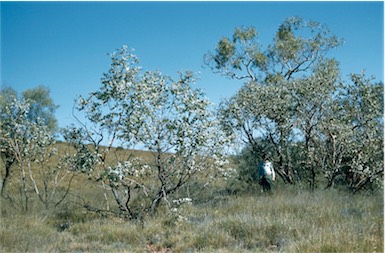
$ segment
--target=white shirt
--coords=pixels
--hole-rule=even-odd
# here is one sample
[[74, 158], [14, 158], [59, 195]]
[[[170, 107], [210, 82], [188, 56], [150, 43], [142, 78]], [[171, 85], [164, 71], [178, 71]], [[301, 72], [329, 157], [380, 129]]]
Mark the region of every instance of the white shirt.
[[264, 175], [268, 175], [268, 176], [272, 175], [272, 179], [275, 180], [275, 174], [272, 163], [270, 161], [266, 161], [266, 163], [265, 161], [263, 166], [264, 174]]

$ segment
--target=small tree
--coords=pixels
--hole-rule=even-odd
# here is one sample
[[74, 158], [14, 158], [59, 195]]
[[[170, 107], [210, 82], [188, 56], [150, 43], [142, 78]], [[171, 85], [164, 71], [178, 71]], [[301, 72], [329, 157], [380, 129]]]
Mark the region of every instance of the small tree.
[[[200, 90], [191, 88], [194, 78], [191, 72], [180, 73], [177, 82], [158, 72], [148, 71], [142, 72], [138, 58], [124, 46], [121, 50], [111, 55], [112, 62], [110, 70], [102, 78], [102, 87], [87, 98], [80, 97], [78, 101], [78, 109], [85, 112], [88, 120], [92, 123], [92, 127], [87, 128], [86, 124], [82, 124], [89, 142], [94, 144], [99, 163], [102, 168], [102, 173], [98, 176], [99, 180], [111, 190], [120, 211], [125, 214], [132, 215], [130, 204], [133, 189], [141, 192], [137, 193], [145, 199], [150, 199], [150, 203], [144, 203], [144, 210], [153, 213], [157, 210], [162, 200], [169, 204], [168, 197], [194, 178], [195, 175], [205, 173], [212, 176], [216, 173], [223, 172], [226, 161], [224, 154], [224, 144], [228, 141], [221, 133], [216, 120], [210, 108], [211, 104]], [[149, 151], [152, 155], [151, 159], [146, 160], [129, 157], [123, 159], [119, 158], [115, 165], [105, 164], [105, 157], [115, 142], [126, 147], [132, 147], [139, 145]], [[101, 140], [106, 134], [110, 136], [109, 148], [104, 149], [100, 146]], [[151, 175], [155, 175], [158, 182], [154, 185], [148, 181]]]
[[368, 186], [381, 185], [384, 171], [383, 162], [383, 83], [373, 82], [374, 78], [368, 78], [364, 74], [354, 74], [350, 76], [351, 82], [344, 85], [344, 88], [340, 90], [338, 104], [334, 107], [335, 113], [329, 123], [323, 127], [329, 144], [329, 157], [332, 157], [331, 161], [338, 161], [339, 166], [328, 166], [328, 186], [333, 185], [334, 181], [340, 177], [343, 176], [350, 188], [356, 192]]
[[[31, 188], [47, 208], [53, 203], [56, 190], [66, 175], [66, 173], [62, 174], [59, 168], [53, 169], [47, 166], [48, 162], [52, 155], [56, 154], [56, 149], [53, 147], [54, 141], [53, 137], [49, 130], [48, 126], [38, 118], [32, 122], [29, 117], [29, 110], [31, 107], [29, 100], [18, 100], [14, 97], [14, 101], [5, 106], [2, 111], [3, 115], [7, 115], [0, 124], [0, 142], [2, 143], [1, 152], [7, 152], [8, 156], [14, 160], [21, 171], [21, 186], [22, 198], [20, 205], [24, 211], [28, 211]], [[3, 192], [5, 197], [17, 204], [11, 193], [7, 193]], [[65, 193], [63, 197], [54, 204], [58, 205], [66, 195]], [[55, 178], [53, 185], [50, 185], [52, 178], [49, 174]], [[38, 172], [34, 165], [38, 165]]]
[[[39, 200], [44, 204], [47, 209], [61, 203], [67, 195], [70, 187], [71, 179], [67, 180], [68, 173], [57, 164], [51, 163], [56, 153], [55, 142], [53, 132], [56, 124], [52, 114], [54, 106], [51, 99], [47, 97], [48, 93], [46, 89], [40, 87], [24, 92], [22, 98], [18, 98], [16, 92], [8, 87], [2, 90], [1, 104], [0, 139], [0, 150], [6, 165], [6, 173], [3, 180], [2, 191], [2, 196], [10, 200], [14, 204], [19, 205], [21, 209], [28, 211], [31, 192], [35, 193]], [[14, 196], [15, 192], [6, 192], [6, 186], [11, 177], [11, 166], [20, 169], [21, 195], [21, 200], [19, 203]], [[60, 190], [66, 182], [68, 183], [64, 193]], [[45, 111], [50, 105], [52, 110]], [[19, 186], [15, 181], [14, 185]]]
[[[33, 140], [34, 135], [40, 130], [37, 127], [26, 119], [27, 117], [29, 104], [25, 101], [19, 101], [16, 99], [2, 109], [2, 115], [7, 115], [1, 123], [0, 131], [1, 151], [6, 155], [6, 161], [10, 161], [11, 157], [12, 164], [15, 160], [18, 162], [22, 172], [22, 187], [24, 199], [21, 204], [23, 205], [23, 209], [28, 210], [28, 206], [27, 181], [26, 175], [27, 165], [30, 170], [30, 147], [34, 145]], [[4, 179], [3, 184], [7, 182], [7, 178]], [[10, 177], [10, 172], [8, 172], [6, 176]], [[3, 189], [5, 189], [5, 185], [3, 185]]]
[[[219, 110], [220, 118], [222, 125], [228, 134], [242, 139], [245, 144], [251, 146], [254, 152], [254, 155], [259, 156], [264, 152], [271, 148], [275, 159], [277, 161], [276, 168], [277, 172], [286, 183], [294, 183], [294, 173], [290, 158], [290, 140], [294, 137], [293, 130], [295, 123], [295, 102], [291, 93], [292, 88], [287, 81], [283, 81], [276, 85], [261, 86], [254, 82], [250, 82], [242, 87], [239, 92], [227, 101], [222, 102]], [[260, 139], [267, 140], [265, 148], [261, 148], [259, 144]]]
[[[4, 127], [7, 120], [10, 120], [10, 117], [15, 114], [9, 110], [9, 107], [6, 111], [7, 106], [11, 105], [17, 97], [16, 91], [8, 87], [9, 88], [3, 88], [0, 93], [0, 114], [2, 125], [4, 125], [0, 130], [2, 131], [2, 135], [4, 135], [5, 131]], [[3, 196], [11, 174], [11, 166], [16, 160], [13, 154], [11, 147], [7, 145], [7, 142], [0, 141], [1, 148], [0, 153], [2, 159], [4, 163], [5, 172], [2, 184], [1, 192], [1, 196]], [[13, 129], [9, 129], [10, 132]]]
[[306, 179], [309, 183], [310, 189], [314, 190], [317, 186], [317, 177], [324, 171], [324, 159], [319, 151], [325, 139], [322, 135], [322, 127], [330, 122], [330, 117], [335, 112], [331, 112], [336, 100], [337, 92], [342, 88], [339, 82], [339, 71], [337, 62], [333, 60], [325, 60], [317, 65], [312, 75], [307, 78], [294, 82], [294, 90], [293, 94], [296, 101], [295, 113], [296, 121], [295, 128], [298, 132], [299, 141], [297, 141], [297, 146], [301, 152], [296, 161], [298, 170], [302, 179]]
[[[24, 91], [21, 97], [19, 97], [16, 91], [10, 87], [6, 87], [0, 90], [0, 120], [3, 122], [2, 127], [2, 133], [14, 137], [18, 127], [11, 127], [9, 124], [14, 120], [22, 115], [22, 119], [18, 118], [20, 124], [26, 123], [27, 125], [32, 124], [46, 127], [45, 131], [50, 135], [54, 134], [57, 129], [57, 122], [54, 113], [57, 107], [54, 103], [49, 94], [49, 89], [43, 86], [38, 86], [38, 87]], [[3, 141], [0, 143], [2, 147], [1, 152], [1, 156], [5, 166], [5, 173], [1, 190], [1, 197], [5, 194], [7, 184], [11, 175], [11, 166], [17, 161], [14, 147], [10, 146], [8, 142], [3, 137]]]

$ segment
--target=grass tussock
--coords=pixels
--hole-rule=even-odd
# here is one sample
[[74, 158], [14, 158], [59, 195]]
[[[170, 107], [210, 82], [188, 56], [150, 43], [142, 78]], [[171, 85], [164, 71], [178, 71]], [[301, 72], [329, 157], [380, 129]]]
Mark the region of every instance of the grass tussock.
[[[110, 191], [105, 192], [101, 186], [96, 184], [85, 175], [79, 173], [71, 183], [71, 189], [66, 199], [56, 207], [52, 205], [44, 206], [31, 191], [28, 212], [20, 206], [22, 196], [16, 170], [8, 189], [14, 199], [13, 203], [4, 198], [0, 198], [0, 252], [372, 252], [384, 252], [383, 192], [353, 194], [344, 191], [332, 190], [305, 191], [287, 186], [277, 186], [272, 195], [262, 195], [258, 187], [248, 186], [248, 191], [238, 184], [218, 180], [205, 187], [205, 178], [191, 182], [177, 193], [178, 197], [192, 197], [192, 203], [185, 203], [177, 208], [160, 207], [155, 216], [148, 215], [139, 208], [137, 219], [129, 220], [106, 213], [98, 213], [84, 209], [85, 205], [105, 209], [118, 210]], [[56, 203], [58, 198], [67, 190], [59, 187], [51, 202]], [[68, 146], [61, 144], [57, 146], [60, 154], [65, 153]], [[150, 200], [133, 198], [139, 203], [135, 206], [141, 207], [141, 203]], [[123, 149], [118, 151], [118, 156], [128, 156]], [[137, 156], [146, 157], [137, 151]], [[3, 169], [0, 163], [0, 174]]]
[[264, 196], [257, 192], [235, 195], [217, 195], [204, 201], [184, 205], [174, 211], [160, 210], [155, 217], [146, 216], [139, 220], [126, 220], [114, 217], [105, 217], [77, 208], [63, 205], [57, 210], [49, 212], [12, 212], [3, 199], [1, 203], [2, 214], [0, 228], [0, 238], [1, 252], [383, 252], [383, 193], [371, 195], [360, 194], [356, 195], [335, 191], [301, 192], [283, 187], [270, 196]]

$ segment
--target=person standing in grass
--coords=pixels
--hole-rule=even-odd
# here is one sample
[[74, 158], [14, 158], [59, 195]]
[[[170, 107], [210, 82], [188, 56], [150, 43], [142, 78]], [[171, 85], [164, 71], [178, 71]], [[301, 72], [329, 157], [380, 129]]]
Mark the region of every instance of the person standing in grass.
[[258, 169], [258, 179], [261, 186], [262, 186], [263, 192], [270, 192], [271, 190], [271, 185], [274, 180], [275, 182], [275, 172], [272, 164], [269, 160], [269, 158], [267, 154], [263, 154], [262, 159], [263, 159], [261, 163], [259, 164]]

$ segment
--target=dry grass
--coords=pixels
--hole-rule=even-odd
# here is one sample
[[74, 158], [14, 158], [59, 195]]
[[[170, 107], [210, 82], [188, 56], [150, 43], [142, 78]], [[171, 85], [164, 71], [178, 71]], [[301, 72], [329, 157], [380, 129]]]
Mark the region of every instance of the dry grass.
[[[87, 211], [78, 204], [80, 197], [86, 199], [93, 205], [103, 205], [103, 193], [87, 176], [79, 175], [73, 182], [70, 196], [57, 208], [47, 210], [37, 199], [31, 198], [31, 209], [26, 213], [12, 207], [7, 200], [1, 199], [0, 252], [380, 252], [384, 252], [383, 235], [383, 192], [352, 195], [346, 192], [334, 190], [308, 192], [282, 185], [270, 196], [261, 195], [258, 188], [249, 192], [241, 192], [231, 195], [232, 185], [220, 181], [195, 195], [193, 203], [181, 206], [176, 213], [161, 207], [155, 217], [144, 215], [138, 220], [126, 220], [111, 216], [103, 217], [95, 213]], [[204, 182], [189, 185], [189, 193], [195, 188]], [[60, 144], [59, 151], [64, 153], [65, 145]]]
[[97, 216], [82, 209], [70, 208], [49, 213], [11, 213], [3, 200], [0, 238], [1, 252], [383, 252], [383, 194], [371, 195], [351, 195], [333, 191], [301, 192], [281, 189], [271, 196], [261, 196], [256, 193], [236, 196], [214, 196], [210, 201], [184, 206], [179, 209], [177, 214], [166, 211], [159, 212], [156, 217], [146, 217], [141, 221], [129, 221], [117, 218]]

